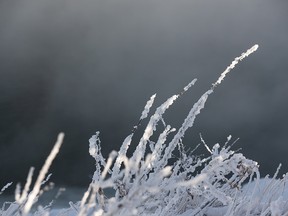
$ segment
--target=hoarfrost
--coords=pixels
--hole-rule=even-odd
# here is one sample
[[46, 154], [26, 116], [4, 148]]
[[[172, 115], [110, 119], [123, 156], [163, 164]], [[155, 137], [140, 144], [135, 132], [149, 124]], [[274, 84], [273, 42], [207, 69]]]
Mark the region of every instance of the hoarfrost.
[[[78, 215], [111, 216], [115, 215], [170, 216], [178, 215], [183, 216], [199, 215], [203, 216], [258, 215], [288, 215], [288, 200], [287, 175], [280, 179], [276, 178], [279, 168], [272, 178], [260, 179], [259, 167], [256, 161], [248, 159], [240, 153], [236, 153], [230, 148], [234, 143], [230, 144], [232, 136], [228, 136], [223, 146], [217, 143], [211, 149], [200, 134], [200, 140], [207, 150], [208, 156], [199, 157], [185, 151], [183, 146], [182, 139], [189, 128], [193, 127], [196, 118], [204, 107], [208, 98], [231, 70], [242, 60], [257, 50], [259, 45], [255, 45], [233, 61], [221, 75], [208, 91], [206, 91], [192, 107], [182, 125], [178, 130], [164, 123], [163, 115], [172, 104], [195, 83], [196, 79], [189, 83], [180, 94], [174, 95], [161, 104], [151, 116], [140, 140], [131, 158], [127, 157], [127, 152], [133, 139], [134, 134], [144, 119], [148, 117], [156, 95], [152, 95], [145, 106], [138, 123], [133, 129], [131, 134], [127, 136], [118, 152], [112, 151], [106, 161], [101, 152], [101, 143], [98, 132], [89, 139], [89, 153], [95, 160], [96, 169], [92, 181], [79, 203], [69, 203], [71, 208], [58, 211], [50, 211], [48, 207], [40, 208], [33, 214], [38, 215]], [[9, 204], [8, 209], [3, 205], [0, 215], [27, 215], [30, 211], [32, 204], [36, 203], [40, 187], [48, 169], [45, 164], [42, 174], [37, 180], [33, 190], [29, 192], [33, 171], [33, 167], [29, 173], [22, 195], [20, 185], [17, 185], [15, 194], [16, 202]], [[159, 121], [163, 121], [164, 129], [156, 140], [151, 139], [157, 128]], [[172, 163], [168, 163], [177, 147], [180, 152], [180, 157]], [[109, 187], [114, 193], [110, 198], [104, 194]], [[170, 133], [175, 133], [170, 142], [168, 137]], [[149, 144], [150, 151], [146, 149]], [[51, 156], [49, 160], [51, 165]]]

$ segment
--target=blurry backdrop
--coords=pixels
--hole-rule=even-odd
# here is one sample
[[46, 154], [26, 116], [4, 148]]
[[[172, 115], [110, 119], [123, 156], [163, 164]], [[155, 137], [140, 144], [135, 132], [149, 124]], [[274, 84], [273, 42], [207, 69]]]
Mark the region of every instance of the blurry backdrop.
[[[197, 98], [206, 91], [233, 59], [256, 43], [260, 45], [259, 50], [239, 65], [227, 78], [209, 99], [204, 110], [195, 122], [195, 126], [188, 132], [184, 141], [187, 148], [191, 148], [200, 142], [199, 133], [201, 132], [208, 145], [225, 142], [227, 136], [231, 134], [235, 138], [240, 138], [234, 149], [242, 148], [242, 152], [248, 157], [259, 162], [262, 174], [273, 174], [280, 162], [283, 164], [282, 173], [288, 171], [288, 99], [288, 2], [284, 0], [216, 0], [155, 0], [16, 0], [0, 0], [0, 186], [11, 181], [24, 183], [30, 166], [34, 166], [39, 170], [54, 144], [58, 133], [62, 131], [67, 135], [61, 151], [50, 170], [53, 174], [52, 181], [59, 185], [83, 186], [88, 184], [94, 171], [94, 160], [88, 154], [88, 140], [97, 130], [101, 132], [102, 147], [106, 156], [113, 149], [117, 150], [138, 120], [146, 102], [152, 94], [157, 93], [156, 106], [162, 103], [165, 99], [178, 92], [194, 78], [198, 78], [196, 85], [175, 103], [165, 116], [166, 123], [178, 128]], [[200, 147], [200, 153], [204, 148]]]

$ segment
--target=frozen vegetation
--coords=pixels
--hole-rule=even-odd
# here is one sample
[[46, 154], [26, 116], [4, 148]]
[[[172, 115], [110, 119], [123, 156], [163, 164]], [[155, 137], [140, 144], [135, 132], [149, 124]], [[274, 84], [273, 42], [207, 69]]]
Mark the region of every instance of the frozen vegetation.
[[[168, 99], [156, 109], [155, 113], [151, 115], [143, 134], [131, 157], [126, 156], [135, 133], [144, 119], [148, 117], [156, 95], [152, 96], [146, 104], [138, 123], [124, 141], [118, 152], [113, 151], [106, 160], [101, 153], [101, 143], [98, 132], [89, 139], [89, 153], [95, 160], [96, 169], [91, 183], [79, 202], [69, 202], [70, 208], [60, 209], [53, 208], [53, 205], [44, 207], [38, 205], [37, 201], [41, 193], [41, 189], [49, 181], [49, 177], [46, 176], [48, 169], [60, 148], [64, 135], [60, 134], [56, 143], [51, 153], [47, 159], [32, 189], [30, 189], [33, 172], [33, 167], [29, 172], [26, 184], [22, 190], [18, 184], [15, 193], [15, 202], [5, 202], [0, 212], [2, 216], [19, 215], [82, 215], [107, 216], [120, 215], [127, 216], [131, 215], [168, 216], [180, 215], [185, 216], [200, 215], [204, 216], [257, 215], [270, 215], [274, 216], [283, 215], [288, 215], [287, 177], [283, 176], [280, 180], [276, 178], [277, 173], [272, 177], [261, 179], [257, 162], [248, 159], [240, 153], [232, 150], [233, 141], [231, 136], [228, 136], [226, 143], [219, 144], [209, 147], [200, 135], [200, 140], [207, 150], [208, 156], [198, 156], [184, 150], [183, 138], [188, 129], [192, 127], [197, 116], [203, 108], [208, 98], [229, 72], [239, 62], [258, 49], [258, 45], [255, 45], [233, 61], [209, 90], [205, 92], [193, 106], [179, 130], [165, 124], [163, 114], [172, 105], [174, 101], [195, 84], [196, 79], [187, 85], [180, 94], [174, 95]], [[161, 130], [157, 139], [153, 138], [157, 129]], [[107, 196], [107, 190], [113, 191], [112, 195]], [[176, 151], [179, 156], [171, 160]], [[2, 188], [1, 194], [9, 185], [9, 184]], [[33, 210], [32, 206], [39, 207]]]

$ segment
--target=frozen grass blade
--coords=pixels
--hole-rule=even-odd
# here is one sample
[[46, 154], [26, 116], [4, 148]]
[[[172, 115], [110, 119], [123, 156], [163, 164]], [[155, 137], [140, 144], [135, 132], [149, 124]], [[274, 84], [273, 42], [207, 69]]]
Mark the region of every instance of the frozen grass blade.
[[30, 187], [32, 180], [34, 169], [34, 167], [31, 167], [28, 174], [26, 181], [26, 184], [25, 185], [22, 193], [20, 197], [20, 185], [18, 185], [19, 189], [15, 195], [15, 199], [18, 204], [22, 204], [25, 200], [27, 197]]
[[144, 156], [146, 149], [147, 142], [148, 142], [150, 137], [153, 135], [153, 131], [155, 131], [157, 125], [160, 120], [163, 120], [163, 115], [168, 108], [173, 104], [175, 100], [185, 92], [192, 86], [194, 85], [197, 80], [198, 79], [193, 79], [188, 85], [184, 87], [183, 91], [179, 94], [178, 95], [174, 95], [166, 100], [164, 103], [157, 108], [155, 113], [151, 116], [150, 120], [138, 145], [132, 157], [132, 159], [134, 162], [136, 169], [140, 162], [144, 157]]
[[0, 195], [8, 188], [13, 184], [13, 182], [9, 182], [11, 183], [7, 183], [2, 189], [1, 188]]
[[38, 176], [34, 186], [33, 189], [29, 195], [25, 204], [23, 208], [23, 214], [24, 216], [28, 214], [34, 202], [34, 201], [38, 194], [40, 190], [41, 185], [53, 161], [58, 153], [61, 146], [63, 142], [64, 137], [64, 133], [60, 133], [57, 138], [57, 140], [51, 152], [45, 162]]
[[219, 85], [224, 79], [227, 74], [241, 61], [245, 58], [247, 57], [258, 49], [259, 45], [257, 44], [256, 44], [253, 46], [245, 52], [240, 55], [240, 56], [235, 58], [234, 60], [226, 69], [220, 76], [217, 81], [213, 84], [213, 87], [215, 87]]
[[151, 96], [150, 100], [148, 100], [145, 106], [141, 116], [140, 119], [141, 120], [145, 119], [146, 118], [147, 118], [149, 112], [151, 107], [152, 107], [153, 104], [156, 96], [156, 94], [155, 94]]
[[157, 94], [153, 94], [147, 102], [142, 113], [138, 123], [133, 129], [131, 134], [128, 136], [127, 136], [122, 145], [118, 153], [118, 157], [116, 159], [113, 169], [112, 178], [116, 178], [114, 177], [119, 174], [121, 165], [127, 157], [126, 156], [127, 151], [131, 143], [134, 133], [137, 129], [141, 123], [143, 119], [147, 118], [147, 117], [154, 102], [156, 95]]

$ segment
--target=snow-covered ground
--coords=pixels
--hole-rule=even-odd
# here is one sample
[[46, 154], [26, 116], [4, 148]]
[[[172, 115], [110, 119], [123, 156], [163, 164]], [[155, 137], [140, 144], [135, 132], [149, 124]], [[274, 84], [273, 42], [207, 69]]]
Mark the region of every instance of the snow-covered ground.
[[[269, 206], [269, 203], [272, 204], [271, 207], [274, 212], [274, 215], [277, 215], [276, 212], [288, 204], [288, 186], [282, 183], [285, 183], [278, 179], [268, 178], [261, 178], [258, 182], [254, 181], [248, 184], [244, 184], [239, 195], [246, 199], [252, 196], [256, 206], [253, 206], [253, 208], [258, 208], [261, 206]], [[47, 192], [38, 200], [37, 206], [41, 206], [43, 207], [51, 204], [50, 209], [50, 215], [76, 215], [79, 213], [73, 206], [77, 206], [78, 201], [81, 200], [86, 188], [65, 188], [65, 191], [61, 188], [55, 188]], [[226, 206], [220, 206], [216, 207], [208, 207], [204, 213], [208, 216], [221, 216], [226, 214], [228, 207]], [[9, 203], [14, 201], [14, 195], [0, 195], [0, 206], [3, 206], [4, 202], [7, 202], [7, 206]], [[187, 216], [194, 215], [192, 209], [179, 214], [181, 216]], [[109, 196], [113, 195], [111, 190], [105, 193]], [[35, 211], [38, 209], [34, 206], [33, 211]], [[281, 211], [279, 215], [285, 215]]]

